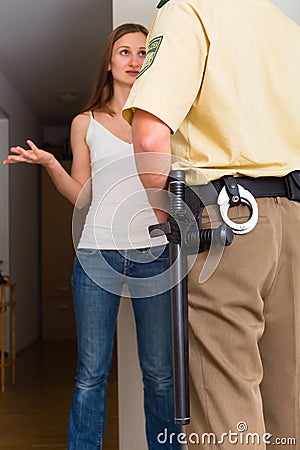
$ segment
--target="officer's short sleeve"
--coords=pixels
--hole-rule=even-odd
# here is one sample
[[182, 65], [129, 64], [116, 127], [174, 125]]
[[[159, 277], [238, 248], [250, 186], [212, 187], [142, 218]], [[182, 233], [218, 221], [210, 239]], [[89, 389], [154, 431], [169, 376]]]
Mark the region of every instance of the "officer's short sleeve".
[[171, 0], [162, 7], [157, 15], [148, 38], [147, 53], [144, 64], [132, 89], [123, 111], [124, 118], [131, 123], [135, 109], [138, 108], [146, 111], [157, 117], [169, 126], [174, 133], [187, 114], [199, 92], [202, 81], [207, 54], [208, 45], [206, 35], [199, 16], [189, 0]]

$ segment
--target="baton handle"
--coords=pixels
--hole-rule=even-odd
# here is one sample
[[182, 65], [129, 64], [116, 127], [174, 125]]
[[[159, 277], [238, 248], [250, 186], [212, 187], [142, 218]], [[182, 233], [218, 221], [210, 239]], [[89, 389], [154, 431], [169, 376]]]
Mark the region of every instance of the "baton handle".
[[[190, 423], [189, 383], [189, 362], [188, 339], [188, 304], [187, 281], [187, 257], [183, 249], [180, 244], [170, 243], [171, 286], [172, 329], [173, 351], [174, 396], [174, 424], [183, 425]], [[171, 195], [170, 204], [170, 215], [179, 220], [185, 213], [185, 175], [183, 171], [177, 170], [170, 172], [170, 191]]]

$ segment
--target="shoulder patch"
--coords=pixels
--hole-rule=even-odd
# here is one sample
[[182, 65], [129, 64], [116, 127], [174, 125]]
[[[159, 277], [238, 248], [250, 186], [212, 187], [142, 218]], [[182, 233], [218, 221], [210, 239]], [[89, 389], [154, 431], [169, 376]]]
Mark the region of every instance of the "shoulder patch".
[[158, 52], [160, 46], [163, 39], [163, 36], [158, 36], [154, 38], [149, 42], [147, 53], [142, 67], [136, 79], [138, 79], [152, 64]]
[[157, 6], [156, 8], [159, 9], [166, 4], [169, 0], [160, 0], [160, 1]]

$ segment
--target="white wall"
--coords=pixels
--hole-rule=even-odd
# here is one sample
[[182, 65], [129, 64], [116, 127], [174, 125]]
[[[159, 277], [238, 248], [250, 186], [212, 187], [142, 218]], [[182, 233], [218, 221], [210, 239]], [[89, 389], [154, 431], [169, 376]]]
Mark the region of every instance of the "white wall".
[[[0, 259], [3, 263], [0, 268], [3, 274], [7, 274], [9, 271], [9, 177], [8, 170], [0, 163]], [[0, 162], [6, 157], [7, 153], [9, 138], [9, 123], [8, 119], [2, 111], [0, 111]]]
[[298, 0], [272, 0], [275, 5], [279, 7], [282, 11], [299, 24], [300, 24], [300, 1]]
[[[40, 333], [39, 294], [39, 191], [38, 187], [39, 171], [35, 166], [16, 165], [10, 167], [6, 166], [0, 169], [6, 171], [5, 177], [9, 176], [9, 199], [2, 199], [9, 204], [9, 232], [7, 228], [7, 217], [2, 223], [5, 228], [3, 232], [9, 240], [9, 267], [6, 267], [16, 285], [17, 306], [16, 317], [16, 332], [17, 352], [38, 338]], [[23, 145], [28, 138], [39, 139], [41, 130], [36, 119], [10, 83], [3, 75], [0, 68], [0, 107], [7, 115], [9, 123], [8, 147], [14, 145]], [[1, 165], [3, 153], [8, 153], [8, 148], [1, 151]]]
[[149, 28], [151, 24], [156, 11], [156, 7], [160, 0], [147, 0], [143, 1], [139, 0], [112, 0], [113, 6], [113, 27], [114, 27], [125, 22], [129, 22], [140, 23], [144, 25]]

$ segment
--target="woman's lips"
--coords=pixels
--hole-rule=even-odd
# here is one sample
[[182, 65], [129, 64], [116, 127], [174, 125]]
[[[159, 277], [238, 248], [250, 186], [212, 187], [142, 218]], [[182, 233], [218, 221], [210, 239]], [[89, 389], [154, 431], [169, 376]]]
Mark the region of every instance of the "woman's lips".
[[139, 71], [127, 71], [126, 73], [131, 76], [135, 76], [136, 77], [138, 75]]

